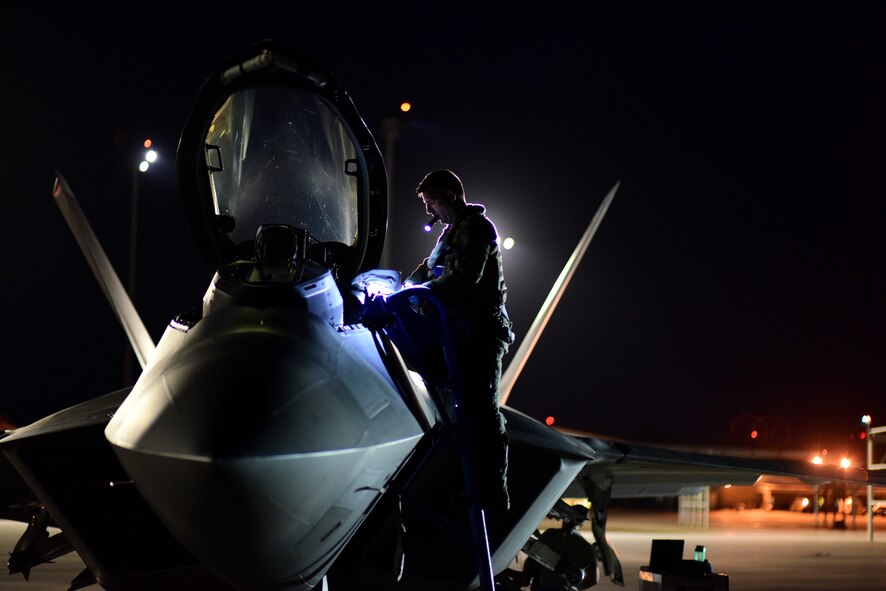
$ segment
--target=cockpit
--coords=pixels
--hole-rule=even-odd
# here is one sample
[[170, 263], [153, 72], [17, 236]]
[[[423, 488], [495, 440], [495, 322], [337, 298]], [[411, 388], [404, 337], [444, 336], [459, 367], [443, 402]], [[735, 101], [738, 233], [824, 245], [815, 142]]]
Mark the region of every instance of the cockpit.
[[205, 154], [215, 215], [227, 221], [228, 236], [236, 246], [238, 255], [250, 255], [259, 225], [284, 224], [304, 230], [318, 242], [336, 242], [353, 248], [357, 242], [359, 213], [358, 177], [361, 173], [356, 140], [333, 106], [318, 95], [297, 87], [273, 86], [241, 90], [229, 96], [218, 110], [209, 126], [205, 142]]
[[296, 254], [332, 270], [338, 279], [346, 280], [378, 265], [384, 240], [387, 211], [387, 179], [380, 151], [351, 100], [334, 76], [304, 54], [264, 41], [245, 50], [221, 65], [202, 87], [185, 128], [177, 155], [179, 183], [186, 210], [206, 265], [211, 272], [234, 262], [256, 260], [256, 239], [261, 228], [288, 226], [304, 248]]

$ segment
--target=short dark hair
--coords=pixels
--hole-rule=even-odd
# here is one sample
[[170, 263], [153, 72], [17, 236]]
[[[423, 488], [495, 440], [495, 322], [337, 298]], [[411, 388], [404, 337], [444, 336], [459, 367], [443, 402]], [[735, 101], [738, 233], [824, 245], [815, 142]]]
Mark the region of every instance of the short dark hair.
[[453, 191], [458, 199], [464, 200], [464, 188], [462, 183], [458, 176], [450, 170], [446, 169], [440, 169], [427, 173], [416, 188], [416, 193], [419, 194], [430, 188], [434, 188]]

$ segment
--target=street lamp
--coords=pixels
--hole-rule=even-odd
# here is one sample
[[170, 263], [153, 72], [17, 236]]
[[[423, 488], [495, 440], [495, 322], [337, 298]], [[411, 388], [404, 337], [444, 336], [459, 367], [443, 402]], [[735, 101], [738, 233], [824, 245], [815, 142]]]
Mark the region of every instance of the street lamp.
[[[158, 158], [158, 154], [152, 147], [152, 140], [146, 139], [143, 143], [144, 151], [136, 155], [134, 162], [138, 163], [132, 167], [131, 204], [128, 289], [130, 299], [134, 302], [136, 282], [136, 263], [138, 216], [139, 175], [148, 171], [150, 167]], [[124, 359], [124, 385], [130, 385], [133, 380], [133, 365], [132, 352], [127, 344]]]
[[154, 163], [157, 159], [157, 153], [154, 149], [150, 149], [145, 152], [143, 160], [139, 163], [138, 170], [141, 172], [145, 172], [150, 168], [150, 164]]
[[139, 181], [139, 174], [147, 172], [150, 167], [158, 158], [158, 153], [152, 147], [152, 140], [146, 139], [143, 144], [145, 151], [140, 154], [140, 158], [135, 158], [138, 163], [132, 170], [131, 216], [130, 230], [129, 265], [129, 276], [128, 289], [130, 298], [134, 300], [135, 292], [135, 280], [137, 235], [138, 207]]
[[[391, 267], [391, 252], [393, 248], [393, 242], [391, 233], [394, 210], [395, 209], [393, 196], [394, 186], [394, 161], [396, 141], [404, 127], [408, 125], [409, 121], [392, 116], [383, 119], [381, 123], [381, 134], [384, 139], [384, 158], [388, 181], [388, 195], [387, 228], [381, 262], [383, 268]], [[398, 108], [402, 115], [408, 113], [412, 110], [411, 102], [403, 101]]]
[[[872, 453], [873, 455], [871, 436], [871, 425], [872, 419], [871, 415], [866, 413], [862, 416], [861, 421], [865, 426], [867, 459], [866, 469], [870, 471], [872, 464]], [[873, 542], [873, 486], [869, 484], [866, 486], [867, 522], [868, 540]]]

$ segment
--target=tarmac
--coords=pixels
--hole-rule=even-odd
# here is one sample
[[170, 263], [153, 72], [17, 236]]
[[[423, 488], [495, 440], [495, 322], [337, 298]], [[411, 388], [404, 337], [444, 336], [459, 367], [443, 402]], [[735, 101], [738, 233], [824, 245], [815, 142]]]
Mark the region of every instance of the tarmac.
[[[729, 589], [733, 591], [801, 591], [886, 590], [886, 517], [874, 516], [873, 541], [869, 541], [866, 516], [846, 517], [845, 528], [833, 526], [833, 514], [826, 521], [819, 514], [817, 526], [814, 514], [785, 511], [741, 510], [726, 509], [711, 511], [708, 529], [678, 526], [676, 512], [622, 512], [612, 508], [606, 535], [622, 563], [625, 587], [616, 586], [601, 573], [601, 580], [593, 589], [600, 591], [620, 589], [639, 589], [639, 568], [649, 564], [652, 539], [684, 539], [684, 558], [690, 559], [696, 545], [704, 545], [714, 572], [729, 575]], [[582, 531], [591, 540], [590, 534]]]
[[[876, 516], [872, 542], [868, 538], [866, 516], [847, 517], [844, 528], [832, 527], [833, 516], [825, 523], [821, 515], [816, 526], [813, 514], [755, 509], [738, 511], [729, 509], [711, 511], [708, 529], [678, 526], [676, 512], [628, 511], [613, 507], [610, 512], [607, 538], [618, 554], [623, 568], [624, 586], [615, 585], [601, 572], [601, 581], [591, 589], [598, 591], [639, 590], [639, 568], [648, 564], [652, 539], [684, 539], [684, 558], [691, 558], [695, 545], [704, 545], [715, 573], [728, 574], [730, 591], [842, 591], [847, 590], [886, 591], [886, 516]], [[76, 554], [72, 553], [32, 569], [28, 583], [19, 575], [0, 574], [0, 591], [64, 591], [85, 566]], [[24, 529], [24, 524], [0, 520], [0, 553], [10, 552]], [[89, 591], [100, 591], [98, 584], [84, 588]], [[582, 530], [583, 535], [593, 542], [590, 532]], [[551, 526], [557, 522], [544, 522], [541, 528]]]

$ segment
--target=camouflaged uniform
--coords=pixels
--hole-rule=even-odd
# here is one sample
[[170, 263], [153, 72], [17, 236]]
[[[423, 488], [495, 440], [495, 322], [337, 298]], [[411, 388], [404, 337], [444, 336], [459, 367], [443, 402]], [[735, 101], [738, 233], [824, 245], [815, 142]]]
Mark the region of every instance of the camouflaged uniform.
[[505, 427], [505, 420], [499, 409], [499, 385], [502, 368], [502, 359], [514, 337], [505, 307], [506, 292], [501, 255], [496, 228], [486, 216], [483, 205], [467, 204], [452, 224], [443, 230], [431, 255], [412, 273], [407, 282], [428, 287], [447, 304], [463, 381], [465, 414], [472, 430], [477, 436], [480, 483], [487, 504], [502, 504], [507, 498], [507, 456], [508, 438]]

